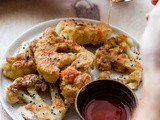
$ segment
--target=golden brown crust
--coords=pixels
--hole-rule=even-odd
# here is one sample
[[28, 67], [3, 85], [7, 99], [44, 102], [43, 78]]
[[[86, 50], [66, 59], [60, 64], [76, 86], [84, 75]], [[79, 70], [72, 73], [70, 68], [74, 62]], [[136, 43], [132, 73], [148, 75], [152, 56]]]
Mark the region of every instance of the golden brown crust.
[[94, 67], [94, 61], [95, 57], [93, 53], [92, 53], [87, 50], [83, 51], [85, 52], [81, 52], [76, 55], [76, 58], [71, 65], [73, 67], [79, 71], [87, 73], [90, 73], [91, 69], [95, 68]]
[[[133, 46], [133, 42], [126, 36], [122, 34], [120, 34], [115, 37], [111, 37], [110, 39], [105, 42], [104, 46], [101, 46], [96, 52], [95, 61], [96, 65], [101, 71], [112, 70], [112, 69], [117, 72], [121, 73], [125, 76], [121, 76], [115, 79], [122, 83], [128, 86], [132, 89], [137, 89], [142, 79], [142, 67], [139, 56], [139, 52], [135, 54], [131, 49]], [[100, 76], [102, 77], [106, 75], [102, 72]], [[110, 76], [105, 76], [108, 77]]]
[[85, 21], [80, 20], [68, 19], [69, 20], [64, 20], [59, 22], [56, 27], [56, 31], [60, 36], [64, 36], [65, 38], [74, 40], [75, 41], [79, 44], [82, 45], [89, 44], [98, 45], [104, 43], [105, 39], [106, 41], [106, 36], [111, 33], [112, 30], [110, 26], [102, 22], [93, 23]]
[[[32, 40], [29, 46], [29, 49], [32, 50], [30, 51], [34, 53], [36, 50], [36, 45], [38, 41], [38, 39], [34, 39], [33, 42]], [[40, 36], [40, 38], [41, 38], [41, 37]]]
[[105, 48], [105, 46], [103, 46], [99, 48], [96, 52], [96, 57], [95, 55], [96, 59], [95, 57], [95, 63], [99, 70], [110, 70], [112, 67], [111, 62], [113, 62], [113, 58], [111, 56], [109, 52], [108, 54], [108, 49]]
[[15, 79], [19, 77], [22, 77], [29, 74], [35, 73], [37, 72], [36, 67], [35, 61], [32, 53], [28, 52], [26, 53], [20, 53], [18, 54], [14, 57], [7, 57], [3, 64], [2, 68], [3, 70], [3, 74], [7, 77], [12, 78], [10, 79]]
[[99, 80], [104, 79], [111, 79], [110, 74], [111, 74], [110, 71], [103, 71], [102, 73], [101, 71], [98, 79], [101, 79]]
[[[44, 77], [46, 81], [54, 84], [59, 77], [60, 70], [64, 67], [68, 65], [71, 65], [74, 60], [79, 59], [77, 55], [78, 55], [78, 53], [84, 52], [88, 53], [88, 55], [92, 57], [88, 59], [93, 59], [86, 62], [88, 62], [89, 66], [86, 67], [92, 67], [93, 65], [94, 57], [91, 56], [95, 56], [94, 55], [88, 51], [83, 47], [82, 47], [73, 41], [71, 40], [66, 40], [63, 38], [58, 36], [52, 28], [48, 28], [45, 32], [43, 36], [38, 41], [36, 45], [36, 50], [34, 54], [35, 56], [37, 67], [38, 72]], [[83, 66], [79, 67], [82, 68]], [[75, 64], [74, 65], [76, 68]], [[85, 68], [88, 69], [90, 68]], [[78, 66], [77, 68], [79, 68]]]
[[[43, 104], [43, 103], [39, 105], [40, 104], [30, 104], [26, 105], [26, 106], [25, 108], [35, 114], [36, 117], [40, 120], [62, 120], [64, 117], [67, 109], [66, 109], [64, 104], [62, 100], [62, 102], [58, 102], [60, 106], [57, 107], [54, 103], [53, 106], [50, 106], [46, 104]], [[55, 110], [56, 109], [58, 110]]]
[[117, 60], [113, 63], [114, 68], [113, 68], [115, 71], [124, 73], [125, 72], [131, 72], [142, 69], [142, 66], [140, 62], [134, 59], [130, 58], [129, 57], [127, 54], [121, 54], [117, 56]]
[[[71, 105], [66, 105], [65, 103], [60, 96], [58, 92], [58, 90], [54, 85], [50, 85], [50, 89], [51, 99], [52, 97], [51, 105], [46, 104], [40, 97], [41, 96], [36, 96], [32, 103], [27, 104], [25, 108], [33, 113], [34, 113], [35, 116], [40, 120], [62, 120], [64, 117], [68, 108]], [[32, 92], [32, 90], [28, 90], [31, 92]]]
[[[42, 99], [40, 95], [38, 94], [37, 90], [40, 89], [44, 92], [47, 88], [47, 84], [46, 82], [42, 80], [42, 78], [34, 74], [31, 74], [24, 77], [17, 78], [11, 85], [10, 84], [6, 91], [6, 97], [9, 103], [13, 104], [18, 103], [16, 102], [22, 103], [22, 102], [27, 104], [25, 107], [26, 109], [30, 111], [40, 120], [62, 120], [64, 117], [67, 110], [70, 105], [70, 104], [64, 102], [60, 96], [58, 92], [58, 90], [56, 86], [52, 84], [50, 84], [50, 92], [52, 100], [51, 102], [52, 104], [50, 105], [46, 104]], [[26, 119], [27, 119], [23, 114], [21, 115]]]
[[9, 90], [14, 93], [16, 93], [25, 88], [32, 87], [33, 87], [37, 90], [39, 88], [41, 88], [43, 92], [46, 88], [46, 83], [42, 80], [43, 79], [38, 76], [34, 74], [29, 74], [31, 75], [27, 75], [23, 77], [20, 77], [16, 79], [15, 80], [8, 88], [8, 90]]
[[81, 71], [77, 71], [75, 68], [71, 67], [69, 67], [67, 68], [61, 72], [61, 77], [60, 88], [62, 92], [61, 93], [64, 97], [66, 99], [71, 103], [73, 103], [75, 99], [76, 95], [81, 88], [88, 83], [92, 81], [91, 76], [89, 74], [80, 72]]
[[15, 80], [14, 81], [14, 82], [10, 84], [7, 88], [6, 93], [6, 98], [9, 103], [14, 104], [18, 102], [28, 102], [29, 100], [29, 99], [27, 96], [25, 99], [25, 95], [24, 90], [30, 88], [34, 88], [35, 91], [39, 89], [42, 89], [40, 90], [45, 91], [47, 87], [47, 85], [42, 79], [42, 78], [37, 75], [33, 74], [30, 74], [23, 77], [20, 77]]

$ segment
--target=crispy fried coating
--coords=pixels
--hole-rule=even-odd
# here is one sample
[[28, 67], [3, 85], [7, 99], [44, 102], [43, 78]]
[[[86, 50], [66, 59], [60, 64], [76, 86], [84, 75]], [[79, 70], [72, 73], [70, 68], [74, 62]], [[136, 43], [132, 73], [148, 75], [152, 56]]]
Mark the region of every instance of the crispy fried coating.
[[110, 71], [102, 71], [104, 72], [100, 72], [98, 80], [99, 78], [100, 80], [103, 79], [111, 79], [110, 74], [111, 74]]
[[56, 31], [60, 36], [64, 36], [65, 38], [74, 40], [75, 41], [79, 44], [82, 45], [88, 44], [99, 45], [105, 42], [106, 38], [106, 36], [112, 32], [112, 30], [110, 26], [102, 22], [93, 23], [85, 21], [80, 20], [68, 19], [69, 20], [64, 20], [59, 22], [56, 27]]
[[64, 97], [69, 103], [73, 103], [78, 92], [83, 86], [92, 81], [91, 76], [87, 73], [83, 73], [79, 71], [78, 72], [75, 68], [71, 67], [69, 67], [67, 68], [61, 72], [60, 81], [60, 88], [62, 92], [61, 93]]
[[[29, 47], [29, 48], [33, 54], [36, 50], [36, 45], [38, 41], [38, 39], [34, 39], [34, 40], [30, 42]], [[40, 38], [39, 37], [39, 39], [40, 39]]]
[[125, 54], [120, 54], [122, 55], [119, 55], [117, 59], [119, 59], [114, 62], [114, 67], [113, 69], [118, 72], [123, 72], [127, 74], [124, 74], [124, 75], [117, 78], [117, 80], [128, 86], [130, 88], [134, 90], [137, 89], [137, 88], [139, 85], [142, 79], [142, 66], [140, 62], [139, 61], [132, 58], [129, 58], [129, 56]]
[[133, 44], [131, 40], [127, 39], [127, 36], [120, 34], [115, 37], [111, 37], [110, 39], [106, 41], [104, 45], [99, 48], [96, 52], [96, 58], [95, 63], [96, 65], [99, 69], [105, 71], [103, 70], [108, 70], [112, 69], [112, 64], [116, 59], [118, 55], [126, 52], [131, 48]]
[[[50, 105], [46, 104], [38, 93], [38, 89], [41, 89], [41, 91], [45, 91], [47, 88], [47, 84], [46, 82], [42, 80], [42, 78], [34, 74], [31, 74], [26, 76], [17, 78], [11, 85], [9, 85], [6, 91], [6, 95], [7, 101], [11, 104], [19, 103], [23, 102], [27, 104], [26, 105], [25, 108], [33, 113], [38, 119], [39, 120], [62, 120], [64, 117], [66, 112], [70, 105], [68, 102], [63, 101], [58, 92], [58, 90], [56, 86], [52, 84], [50, 84], [50, 91], [52, 102], [51, 100], [52, 104]], [[27, 92], [24, 91], [27, 90]]]
[[[120, 82], [126, 85], [132, 89], [137, 89], [142, 79], [142, 67], [139, 55], [139, 53], [132, 50], [131, 49], [133, 46], [133, 42], [126, 36], [122, 34], [120, 34], [115, 37], [111, 37], [110, 39], [106, 41], [104, 45], [99, 48], [96, 52], [95, 60], [96, 66], [97, 66], [99, 70], [104, 71], [112, 70], [112, 69], [117, 72], [125, 74], [124, 75], [117, 78], [116, 79]], [[101, 76], [103, 76], [102, 74]]]
[[24, 90], [26, 89], [30, 89], [33, 88], [36, 92], [40, 87], [42, 91], [45, 91], [47, 87], [46, 83], [42, 80], [42, 78], [34, 74], [28, 74], [30, 75], [25, 75], [27, 76], [17, 78], [16, 80], [7, 87], [6, 94], [6, 98], [9, 103], [14, 104], [18, 102], [24, 102], [29, 103], [29, 102], [31, 98], [26, 94], [25, 94]]
[[2, 66], [3, 72], [4, 75], [9, 78], [14, 79], [19, 78], [17, 77], [22, 77], [29, 74], [35, 73], [37, 72], [36, 67], [35, 60], [32, 53], [31, 52], [28, 52], [24, 53], [20, 53], [18, 54], [14, 57], [7, 57]]
[[[68, 102], [63, 101], [58, 92], [58, 90], [56, 86], [52, 84], [52, 86], [50, 83], [50, 88], [51, 100], [52, 98], [51, 103], [51, 105], [46, 104], [41, 98], [41, 97], [37, 95], [32, 103], [27, 104], [25, 108], [33, 113], [34, 113], [34, 114], [38, 119], [39, 120], [63, 120], [63, 118], [64, 118], [67, 111], [67, 110], [71, 104], [67, 103]], [[33, 92], [35, 91], [31, 89], [28, 91], [32, 94], [36, 94]]]
[[[89, 71], [93, 66], [94, 60], [94, 55], [83, 47], [79, 45], [75, 42], [71, 40], [66, 40], [62, 37], [59, 37], [56, 33], [52, 28], [48, 28], [45, 32], [43, 36], [38, 41], [36, 45], [36, 49], [35, 54], [34, 52], [38, 72], [43, 76], [46, 81], [54, 84], [59, 77], [60, 70], [66, 66], [71, 65], [71, 64], [78, 69]], [[76, 65], [80, 59], [81, 60], [83, 61], [80, 61], [79, 65]], [[90, 57], [85, 57], [88, 56]], [[73, 65], [72, 63], [73, 61]]]
[[95, 62], [95, 63], [99, 70], [105, 70], [103, 71], [111, 70], [112, 66], [112, 64], [110, 64], [114, 61], [114, 57], [113, 59], [111, 55], [110, 54], [109, 52], [108, 54], [108, 49], [104, 46], [101, 46], [97, 51], [96, 49]]
[[90, 73], [91, 69], [95, 68], [94, 67], [94, 62], [95, 56], [92, 54], [94, 53], [92, 53], [87, 50], [83, 51], [85, 52], [81, 52], [76, 55], [76, 58], [71, 65], [73, 67], [79, 71], [83, 72]]

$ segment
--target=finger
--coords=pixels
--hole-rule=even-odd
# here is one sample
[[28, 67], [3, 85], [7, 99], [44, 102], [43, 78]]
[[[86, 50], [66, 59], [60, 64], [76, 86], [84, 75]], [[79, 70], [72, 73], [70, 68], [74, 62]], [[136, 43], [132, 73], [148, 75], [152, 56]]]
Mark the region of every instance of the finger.
[[152, 4], [155, 5], [157, 4], [158, 0], [151, 0]]

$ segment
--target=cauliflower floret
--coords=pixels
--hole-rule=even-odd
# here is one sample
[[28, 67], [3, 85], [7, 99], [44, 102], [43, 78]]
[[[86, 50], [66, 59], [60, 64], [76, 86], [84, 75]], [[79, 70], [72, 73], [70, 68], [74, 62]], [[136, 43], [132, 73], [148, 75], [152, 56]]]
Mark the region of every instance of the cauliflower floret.
[[39, 39], [41, 39], [41, 37], [38, 39], [34, 39], [34, 40], [30, 42], [29, 47], [29, 48], [33, 54], [36, 50], [36, 45]]
[[96, 45], [103, 44], [105, 42], [106, 38], [106, 36], [112, 32], [112, 30], [110, 26], [102, 22], [93, 23], [85, 21], [70, 19], [66, 20], [64, 20], [59, 22], [56, 27], [56, 31], [60, 36], [64, 36], [65, 38], [70, 39], [75, 41], [79, 44], [81, 45], [90, 44]]
[[61, 93], [66, 100], [70, 103], [73, 103], [78, 92], [83, 86], [92, 81], [91, 76], [89, 74], [80, 72], [81, 71], [77, 71], [75, 68], [71, 67], [66, 68], [65, 70], [61, 71], [60, 84], [60, 88], [62, 92]]
[[95, 63], [99, 70], [108, 71], [106, 70], [111, 70], [112, 66], [112, 64], [111, 64], [114, 60], [114, 56], [113, 58], [109, 52], [108, 53], [109, 49], [104, 46], [101, 46], [97, 51], [96, 49], [95, 59]]
[[[67, 66], [72, 64], [74, 66], [78, 68], [76, 69], [81, 69], [87, 71], [87, 72], [92, 68], [94, 59], [93, 54], [88, 51], [83, 47], [71, 40], [66, 40], [62, 37], [59, 37], [52, 28], [48, 28], [44, 33], [44, 35], [40, 38], [39, 39], [36, 45], [36, 49], [34, 53], [35, 58], [38, 72], [43, 76], [46, 81], [51, 83], [55, 83], [59, 77], [60, 70]], [[81, 65], [76, 65], [78, 60], [83, 60]], [[71, 63], [75, 60], [76, 60], [73, 64]], [[85, 57], [88, 55], [90, 57]], [[83, 53], [86, 52], [85, 54]]]
[[28, 103], [30, 102], [32, 98], [24, 92], [25, 87], [27, 89], [31, 89], [33, 88], [36, 92], [40, 87], [42, 91], [45, 91], [47, 87], [46, 83], [42, 80], [42, 78], [34, 74], [28, 74], [30, 75], [25, 75], [27, 76], [17, 78], [13, 83], [10, 83], [12, 84], [8, 86], [6, 92], [6, 98], [9, 103], [14, 104], [18, 102], [24, 102]]
[[[131, 49], [133, 46], [133, 41], [132, 41], [126, 36], [122, 34], [121, 34], [111, 38], [105, 42], [104, 46], [101, 46], [96, 52], [96, 60], [95, 58], [96, 65], [101, 71], [112, 70], [112, 69], [115, 71], [123, 74], [123, 76], [119, 76], [118, 78], [113, 78], [124, 84], [128, 86], [132, 89], [137, 89], [142, 79], [142, 67], [139, 55], [139, 53], [131, 50]], [[105, 75], [103, 74], [104, 75], [99, 75], [101, 76]]]
[[114, 67], [113, 69], [118, 72], [123, 72], [127, 74], [124, 74], [124, 75], [117, 78], [119, 82], [120, 81], [124, 81], [122, 83], [126, 85], [132, 89], [134, 90], [137, 89], [142, 79], [142, 67], [141, 63], [137, 61], [134, 59], [129, 58], [129, 56], [125, 54], [122, 54], [118, 56], [117, 61], [115, 61], [113, 65]]
[[121, 73], [126, 72], [132, 72], [136, 70], [142, 69], [142, 66], [140, 62], [134, 59], [130, 58], [129, 57], [127, 54], [121, 54], [117, 56], [117, 60], [113, 63], [113, 69], [118, 72], [123, 72]]
[[111, 79], [110, 74], [111, 74], [110, 71], [103, 71], [102, 73], [101, 71], [98, 79], [101, 79], [99, 80], [104, 79]]
[[82, 72], [90, 73], [91, 69], [93, 69], [94, 65], [94, 60], [95, 56], [93, 55], [94, 54], [86, 50], [85, 52], [81, 52], [76, 55], [76, 58], [71, 65], [73, 67], [78, 70]]
[[[52, 102], [51, 106], [47, 104], [38, 96], [37, 97], [32, 103], [27, 104], [25, 108], [33, 113], [34, 113], [35, 116], [40, 120], [63, 120], [68, 109], [71, 104], [65, 101], [63, 101], [58, 92], [58, 90], [55, 85], [51, 84], [53, 85], [50, 84], [50, 92], [52, 101], [50, 102]], [[28, 92], [33, 95], [35, 94], [35, 91], [31, 91], [33, 90], [31, 88]]]
[[7, 57], [2, 66], [3, 72], [4, 75], [9, 78], [14, 79], [19, 78], [17, 77], [22, 77], [29, 74], [35, 73], [37, 72], [36, 67], [35, 61], [32, 53], [28, 52], [24, 53], [20, 53], [14, 57]]
[[130, 58], [140, 61], [140, 59], [139, 54], [135, 48], [134, 47], [135, 50], [134, 51], [130, 49], [133, 47], [133, 41], [126, 36], [122, 34], [120, 34], [116, 36], [116, 39], [119, 46], [123, 48], [125, 52], [129, 57]]
[[[28, 105], [25, 106], [26, 109], [30, 111], [40, 120], [62, 120], [64, 117], [67, 110], [71, 104], [65, 101], [63, 101], [58, 92], [58, 90], [55, 86], [55, 85], [50, 84], [50, 92], [52, 100], [52, 104], [50, 105], [46, 104], [39, 95], [37, 91], [39, 89], [43, 90], [44, 92], [47, 88], [47, 83], [42, 80], [42, 78], [34, 74], [31, 74], [24, 77], [17, 78], [11, 85], [10, 84], [6, 91], [6, 97], [8, 102], [12, 104], [14, 104], [20, 102], [20, 103], [24, 102]], [[27, 90], [28, 94], [25, 92], [25, 88]]]

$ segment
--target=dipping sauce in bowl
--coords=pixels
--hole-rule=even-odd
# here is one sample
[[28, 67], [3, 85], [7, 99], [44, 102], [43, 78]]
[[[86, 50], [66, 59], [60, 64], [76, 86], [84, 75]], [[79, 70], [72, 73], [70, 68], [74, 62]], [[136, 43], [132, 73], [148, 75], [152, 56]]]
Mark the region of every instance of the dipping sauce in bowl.
[[75, 107], [77, 112], [82, 120], [130, 120], [132, 112], [135, 107], [137, 103], [137, 99], [134, 93], [128, 88], [124, 85], [116, 81], [110, 80], [96, 80], [98, 81], [94, 81], [88, 84], [81, 89], [77, 95], [75, 103]]
[[82, 116], [83, 116], [85, 120], [129, 120], [130, 115], [130, 111], [127, 105], [124, 104], [119, 101], [111, 99], [112, 98], [108, 98], [105, 100], [101, 100], [95, 99], [91, 101], [86, 105], [82, 111]]

